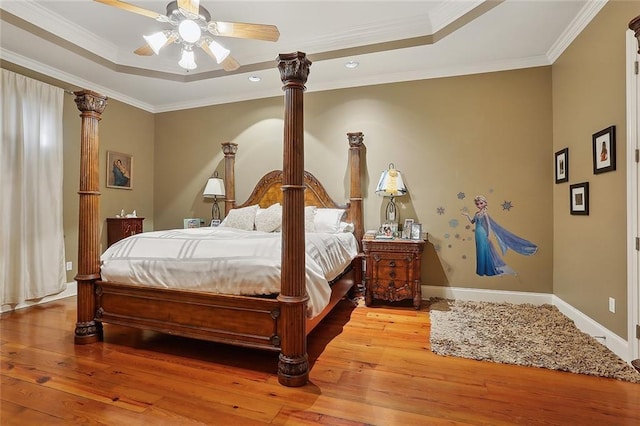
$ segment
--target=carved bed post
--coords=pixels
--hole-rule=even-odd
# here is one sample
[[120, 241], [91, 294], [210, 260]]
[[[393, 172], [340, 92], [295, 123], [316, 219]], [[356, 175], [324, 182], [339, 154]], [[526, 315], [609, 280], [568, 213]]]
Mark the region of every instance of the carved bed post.
[[638, 41], [638, 52], [640, 55], [640, 15], [638, 15], [638, 16], [631, 20], [629, 24], [629, 28], [634, 31], [636, 37]]
[[107, 97], [88, 90], [73, 92], [76, 96], [75, 101], [82, 117], [81, 138], [81, 153], [79, 195], [79, 230], [78, 253], [78, 273], [75, 278], [78, 284], [77, 295], [77, 321], [75, 329], [75, 344], [93, 343], [101, 338], [101, 325], [94, 321], [95, 313], [95, 303], [94, 286], [95, 280], [100, 278], [100, 271], [99, 180], [99, 150], [98, 123], [107, 103]]
[[225, 177], [224, 181], [225, 189], [225, 217], [231, 209], [235, 208], [235, 167], [235, 157], [237, 150], [237, 144], [232, 142], [222, 142], [222, 147], [225, 158]]
[[353, 133], [347, 133], [350, 149], [350, 193], [351, 217], [355, 228], [354, 233], [360, 246], [364, 233], [364, 225], [362, 219], [362, 203], [361, 172], [360, 168], [361, 164], [361, 150], [363, 146], [363, 139], [364, 137], [362, 132], [357, 132]]
[[281, 77], [285, 97], [284, 114], [283, 171], [283, 203], [281, 291], [277, 299], [281, 302], [282, 341], [278, 367], [278, 381], [285, 386], [302, 386], [307, 383], [309, 370], [306, 339], [306, 309], [308, 298], [306, 294], [304, 200], [304, 137], [303, 114], [303, 96], [311, 62], [302, 51], [289, 54], [279, 54], [278, 59], [278, 67]]

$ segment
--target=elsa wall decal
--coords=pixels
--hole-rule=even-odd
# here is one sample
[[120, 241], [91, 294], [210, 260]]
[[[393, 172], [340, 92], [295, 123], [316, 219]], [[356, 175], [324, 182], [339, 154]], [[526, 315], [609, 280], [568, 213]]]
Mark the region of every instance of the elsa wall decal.
[[494, 276], [508, 274], [517, 274], [514, 270], [506, 264], [492, 243], [490, 238], [493, 234], [504, 256], [509, 248], [522, 255], [534, 255], [539, 247], [527, 240], [517, 236], [501, 226], [490, 217], [488, 211], [488, 203], [486, 197], [479, 195], [474, 198], [474, 200], [477, 210], [473, 217], [463, 210], [462, 215], [466, 216], [475, 227], [476, 259], [476, 273], [481, 276]]

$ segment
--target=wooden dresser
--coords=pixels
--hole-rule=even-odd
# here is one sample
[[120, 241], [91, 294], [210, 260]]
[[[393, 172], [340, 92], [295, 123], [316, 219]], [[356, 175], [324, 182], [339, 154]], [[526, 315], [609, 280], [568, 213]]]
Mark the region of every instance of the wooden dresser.
[[143, 222], [144, 218], [140, 217], [134, 218], [107, 218], [107, 231], [108, 247], [120, 240], [129, 236], [143, 232]]
[[366, 239], [362, 241], [365, 258], [365, 303], [369, 307], [375, 299], [393, 302], [412, 298], [415, 309], [419, 309], [421, 304], [421, 258], [425, 243], [423, 240], [406, 240], [397, 239], [385, 240]]

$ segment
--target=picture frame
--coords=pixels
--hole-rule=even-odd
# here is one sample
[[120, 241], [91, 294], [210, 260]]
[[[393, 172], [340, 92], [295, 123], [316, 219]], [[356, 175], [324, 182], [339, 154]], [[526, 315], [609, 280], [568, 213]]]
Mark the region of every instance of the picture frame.
[[561, 183], [568, 182], [569, 178], [569, 160], [568, 148], [563, 149], [555, 153], [555, 183], [557, 184]]
[[589, 184], [590, 183], [586, 182], [579, 183], [570, 185], [570, 211], [571, 215], [589, 215]]
[[402, 232], [402, 238], [405, 239], [411, 239], [411, 233], [412, 227], [414, 223], [414, 219], [405, 219]]
[[610, 126], [592, 135], [593, 167], [593, 173], [598, 174], [616, 170], [616, 147], [615, 126]]
[[398, 234], [398, 223], [389, 221], [382, 224], [375, 237], [377, 239], [391, 239], [395, 238]]
[[210, 223], [210, 227], [216, 227], [220, 225], [222, 221], [219, 219], [212, 219]]
[[107, 151], [106, 158], [107, 165], [106, 170], [106, 187], [111, 188], [122, 189], [133, 190], [133, 155], [129, 154], [112, 151]]
[[184, 219], [183, 220], [183, 225], [184, 229], [195, 228], [199, 228], [200, 226], [200, 219], [198, 218], [186, 218]]
[[418, 240], [422, 239], [422, 224], [418, 223], [413, 223], [411, 226], [411, 239], [414, 240]]

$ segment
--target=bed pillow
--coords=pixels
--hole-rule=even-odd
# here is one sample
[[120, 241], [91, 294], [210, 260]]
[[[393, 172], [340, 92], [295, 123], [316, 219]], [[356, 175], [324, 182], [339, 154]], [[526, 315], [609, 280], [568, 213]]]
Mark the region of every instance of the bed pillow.
[[259, 207], [257, 204], [251, 206], [230, 210], [225, 218], [220, 225], [222, 227], [228, 227], [251, 231], [254, 230], [255, 217]]
[[255, 219], [255, 227], [257, 231], [267, 232], [271, 232], [275, 231], [281, 227], [282, 221], [282, 207], [278, 202], [265, 209], [258, 209]]
[[346, 212], [344, 209], [324, 208], [317, 208], [314, 221], [315, 232], [330, 233], [336, 233], [340, 232], [340, 223]]
[[304, 211], [305, 215], [305, 232], [316, 232], [314, 223], [315, 217], [317, 210], [318, 210], [316, 206], [306, 206]]

